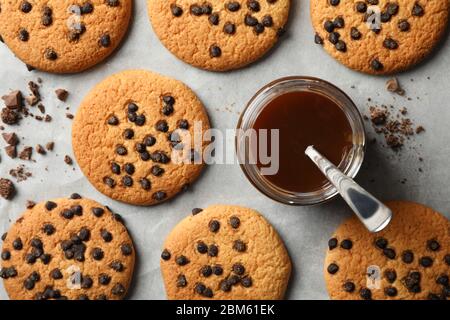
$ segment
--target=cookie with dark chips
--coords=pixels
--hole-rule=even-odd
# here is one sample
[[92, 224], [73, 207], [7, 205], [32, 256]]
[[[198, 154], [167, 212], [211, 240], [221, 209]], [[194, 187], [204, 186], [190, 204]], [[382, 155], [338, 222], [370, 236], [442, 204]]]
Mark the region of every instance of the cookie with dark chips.
[[161, 267], [168, 299], [243, 299], [247, 300], [274, 299], [283, 299], [291, 273], [291, 263], [287, 250], [278, 234], [265, 218], [254, 210], [242, 207], [226, 205], [215, 205], [202, 210], [196, 208], [191, 215], [183, 220], [174, 228], [166, 239], [161, 257]]
[[310, 7], [313, 26], [316, 32], [315, 42], [323, 46], [327, 52], [340, 62], [352, 69], [372, 74], [391, 74], [405, 70], [418, 63], [428, 55], [438, 43], [444, 34], [447, 27], [450, 6], [448, 0], [368, 0], [354, 1], [324, 0], [320, 1], [310, 0]]
[[327, 254], [325, 259], [324, 272], [329, 296], [334, 299], [447, 299], [450, 295], [450, 285], [449, 281], [450, 271], [450, 223], [448, 219], [432, 209], [417, 203], [402, 201], [387, 202], [394, 214], [393, 219], [385, 230], [373, 234], [367, 231], [357, 218], [351, 218], [340, 226], [329, 241]]
[[82, 199], [77, 195], [69, 199], [56, 199], [38, 204], [27, 210], [11, 227], [3, 239], [0, 275], [4, 282], [4, 286], [10, 299], [19, 300], [77, 299], [84, 300], [124, 299], [133, 275], [135, 259], [135, 252], [131, 238], [119, 215], [112, 213], [108, 208], [88, 199]]

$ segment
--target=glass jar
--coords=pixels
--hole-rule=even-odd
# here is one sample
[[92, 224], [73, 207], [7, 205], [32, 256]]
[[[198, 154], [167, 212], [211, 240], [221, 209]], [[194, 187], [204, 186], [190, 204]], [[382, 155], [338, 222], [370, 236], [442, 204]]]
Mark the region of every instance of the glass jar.
[[294, 76], [276, 80], [268, 84], [258, 91], [251, 99], [242, 113], [237, 126], [237, 131], [235, 139], [236, 146], [236, 150], [241, 168], [248, 179], [257, 189], [267, 196], [282, 203], [292, 205], [312, 205], [322, 203], [331, 199], [337, 195], [337, 191], [329, 182], [324, 184], [322, 188], [312, 192], [302, 193], [294, 192], [282, 189], [272, 183], [261, 174], [256, 164], [252, 164], [247, 162], [249, 149], [243, 132], [253, 128], [255, 122], [262, 110], [275, 98], [286, 93], [296, 91], [308, 91], [316, 94], [320, 94], [334, 101], [341, 109], [347, 118], [352, 130], [352, 147], [342, 160], [338, 167], [343, 172], [349, 177], [354, 178], [357, 174], [363, 162], [365, 150], [366, 140], [363, 121], [361, 114], [351, 99], [341, 90], [329, 82], [316, 78], [310, 77]]

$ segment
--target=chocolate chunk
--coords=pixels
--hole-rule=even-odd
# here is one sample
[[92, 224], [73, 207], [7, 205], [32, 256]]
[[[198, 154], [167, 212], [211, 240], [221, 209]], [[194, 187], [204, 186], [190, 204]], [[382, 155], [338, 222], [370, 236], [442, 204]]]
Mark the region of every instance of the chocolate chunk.
[[333, 263], [331, 263], [327, 268], [327, 272], [331, 274], [336, 274], [338, 271], [339, 270], [339, 266], [337, 264]]
[[200, 274], [204, 277], [208, 277], [212, 275], [212, 270], [211, 266], [207, 265], [203, 266], [200, 270]]
[[387, 247], [388, 243], [388, 241], [384, 238], [377, 238], [375, 241], [375, 245], [380, 249], [385, 249]]
[[233, 244], [233, 249], [236, 251], [241, 252], [245, 252], [247, 248], [246, 244], [243, 241], [239, 240], [235, 240]]
[[359, 291], [360, 297], [364, 300], [371, 300], [372, 296], [372, 294], [370, 290], [371, 289], [365, 288], [361, 288], [360, 293]]
[[350, 250], [351, 249], [353, 245], [352, 241], [348, 239], [344, 239], [341, 243], [340, 247], [346, 250]]
[[126, 244], [122, 244], [120, 248], [123, 255], [126, 256], [130, 256], [132, 254], [133, 250], [132, 246], [130, 244], [124, 243]]
[[220, 228], [220, 222], [216, 220], [212, 220], [210, 221], [208, 226], [210, 231], [214, 233], [218, 232], [218, 231]]
[[63, 89], [60, 88], [60, 89], [55, 90], [55, 93], [58, 99], [61, 101], [65, 102], [67, 99], [69, 94], [67, 90]]
[[32, 160], [31, 159], [33, 148], [29, 146], [26, 146], [19, 154], [19, 158], [26, 161]]
[[146, 119], [145, 115], [141, 114], [142, 115], [137, 115], [136, 117], [135, 124], [138, 126], [143, 126], [145, 123]]
[[188, 264], [190, 262], [188, 258], [183, 255], [181, 255], [175, 258], [177, 259], [175, 260], [176, 264], [180, 266], [184, 266]]
[[202, 254], [204, 254], [208, 252], [208, 247], [204, 242], [200, 241], [197, 244], [197, 251]]
[[165, 248], [161, 254], [161, 258], [166, 261], [168, 261], [171, 257], [171, 256], [170, 252], [166, 249]]
[[203, 293], [206, 288], [206, 286], [205, 285], [201, 283], [197, 283], [194, 288], [194, 291], [199, 294], [203, 294]]
[[5, 146], [5, 151], [8, 156], [13, 159], [17, 157], [17, 150], [16, 146], [7, 146], [6, 148]]
[[45, 149], [42, 145], [38, 144], [36, 147], [37, 154], [38, 153], [42, 155], [45, 155], [47, 153]]
[[23, 105], [23, 99], [22, 95], [20, 91], [16, 90], [17, 91], [11, 91], [9, 94], [2, 96], [2, 100], [4, 101], [5, 106], [9, 109], [20, 109]]
[[440, 248], [441, 247], [438, 241], [434, 239], [430, 240], [428, 240], [427, 243], [427, 249], [433, 251], [438, 251]]
[[83, 227], [78, 234], [78, 236], [81, 240], [82, 241], [87, 242], [85, 241], [89, 241], [90, 237], [90, 230], [88, 228], [84, 227]]
[[345, 292], [349, 292], [350, 293], [354, 292], [355, 288], [355, 284], [353, 282], [349, 281], [348, 281], [344, 283], [343, 288]]
[[338, 246], [338, 240], [335, 238], [331, 238], [330, 240], [329, 238], [328, 244], [329, 250], [333, 250], [334, 249]]
[[0, 178], [0, 196], [7, 200], [11, 200], [14, 196], [16, 192], [13, 182], [11, 180], [3, 178]]
[[335, 45], [339, 42], [340, 34], [337, 32], [331, 32], [329, 35], [328, 39], [331, 43]]
[[20, 117], [18, 113], [8, 108], [3, 108], [0, 115], [2, 122], [8, 125], [13, 125], [18, 123], [20, 119]]
[[433, 263], [433, 259], [431, 257], [425, 256], [426, 257], [422, 257], [419, 259], [419, 263], [422, 267], [426, 268], [431, 267]]
[[219, 248], [215, 245], [213, 244], [208, 247], [208, 256], [212, 257], [216, 257], [218, 254]]
[[98, 276], [98, 281], [100, 285], [104, 285], [105, 286], [109, 284], [111, 280], [111, 277], [108, 275], [104, 273], [103, 273]]
[[410, 250], [405, 250], [402, 254], [402, 256], [401, 257], [403, 262], [409, 264], [413, 262], [414, 258], [414, 253]]

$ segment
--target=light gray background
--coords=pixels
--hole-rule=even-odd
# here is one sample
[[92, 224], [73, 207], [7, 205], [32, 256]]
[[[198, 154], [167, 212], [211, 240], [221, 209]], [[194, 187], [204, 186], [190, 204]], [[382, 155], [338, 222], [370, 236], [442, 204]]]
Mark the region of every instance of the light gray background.
[[[44, 201], [49, 198], [65, 196], [76, 192], [108, 205], [124, 216], [134, 239], [139, 256], [133, 286], [129, 295], [130, 299], [165, 299], [165, 294], [159, 270], [160, 249], [166, 235], [194, 207], [203, 207], [217, 203], [244, 205], [261, 211], [280, 233], [286, 244], [293, 262], [294, 270], [287, 299], [328, 299], [322, 274], [322, 266], [328, 238], [336, 227], [351, 213], [340, 199], [316, 207], [291, 207], [273, 202], [255, 190], [245, 178], [238, 165], [215, 165], [206, 169], [203, 175], [190, 191], [169, 202], [155, 207], [141, 208], [119, 203], [109, 199], [98, 192], [88, 183], [77, 166], [74, 171], [63, 162], [64, 154], [72, 155], [71, 140], [71, 121], [65, 118], [66, 105], [74, 114], [81, 100], [92, 86], [110, 74], [126, 69], [139, 68], [151, 70], [182, 80], [197, 93], [207, 108], [214, 127], [222, 129], [234, 128], [246, 103], [259, 88], [276, 78], [292, 75], [305, 75], [318, 77], [331, 81], [348, 93], [363, 113], [368, 111], [367, 97], [372, 97], [374, 102], [408, 107], [412, 119], [426, 127], [426, 133], [409, 142], [400, 155], [377, 145], [370, 145], [364, 165], [357, 180], [381, 199], [409, 199], [429, 205], [449, 216], [450, 206], [448, 159], [450, 155], [449, 133], [450, 105], [449, 75], [450, 69], [450, 41], [446, 38], [432, 57], [414, 69], [398, 76], [412, 100], [392, 95], [385, 91], [386, 77], [374, 77], [354, 72], [337, 63], [313, 42], [313, 33], [309, 16], [309, 0], [294, 0], [287, 34], [276, 48], [262, 60], [244, 69], [227, 73], [212, 73], [194, 68], [178, 60], [163, 47], [153, 32], [147, 17], [145, 0], [137, 0], [135, 4], [134, 17], [129, 34], [118, 52], [104, 63], [83, 73], [74, 75], [52, 75], [39, 72], [28, 72], [23, 64], [4, 45], [0, 45], [0, 92], [5, 93], [12, 89], [21, 89], [26, 93], [26, 82], [41, 77], [44, 81], [42, 91], [45, 106], [54, 119], [50, 124], [27, 118], [17, 127], [6, 129], [16, 131], [23, 139], [20, 146], [42, 144], [53, 139], [56, 143], [55, 151], [45, 156], [35, 154], [36, 163], [23, 162], [35, 177], [16, 185], [19, 193], [13, 201], [0, 200], [0, 233], [6, 231], [11, 223], [23, 212], [26, 200]], [[1, 148], [0, 176], [7, 177], [10, 169], [16, 167], [21, 161], [9, 159]], [[68, 89], [71, 94], [66, 104], [57, 101], [52, 92], [59, 87]], [[0, 283], [0, 298], [8, 297]], [[373, 136], [373, 129], [367, 124], [368, 135]], [[419, 164], [418, 153], [424, 157], [424, 162]], [[419, 167], [423, 168], [423, 173], [418, 172]], [[407, 183], [400, 183], [406, 177]]]

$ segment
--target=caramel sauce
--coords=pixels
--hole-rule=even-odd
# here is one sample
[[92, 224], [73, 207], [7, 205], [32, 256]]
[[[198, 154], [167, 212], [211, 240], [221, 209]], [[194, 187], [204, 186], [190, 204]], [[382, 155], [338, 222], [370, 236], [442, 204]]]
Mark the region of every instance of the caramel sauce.
[[[265, 178], [273, 184], [284, 190], [301, 193], [312, 192], [320, 189], [326, 184], [327, 180], [315, 165], [304, 153], [307, 146], [312, 145], [333, 163], [338, 166], [352, 147], [352, 128], [345, 114], [333, 100], [319, 93], [304, 91], [296, 91], [283, 94], [273, 99], [261, 112], [258, 116], [253, 127], [255, 129], [279, 129], [279, 171], [274, 175], [266, 175]], [[271, 142], [269, 133], [267, 150], [271, 150]], [[257, 168], [267, 167], [258, 161]]]

